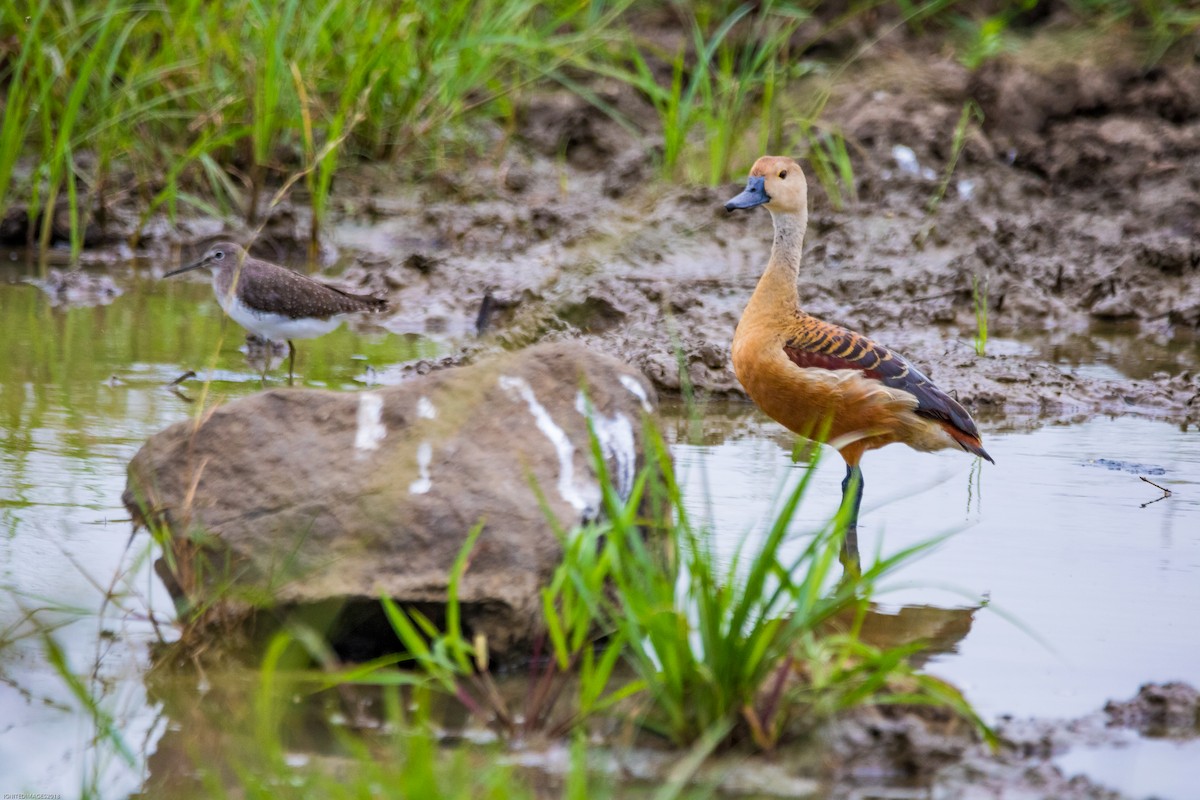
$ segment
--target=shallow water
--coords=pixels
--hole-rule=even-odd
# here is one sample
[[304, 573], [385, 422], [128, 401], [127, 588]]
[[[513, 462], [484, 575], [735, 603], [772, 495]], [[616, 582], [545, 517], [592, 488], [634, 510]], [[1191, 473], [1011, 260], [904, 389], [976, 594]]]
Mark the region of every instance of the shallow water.
[[[26, 790], [75, 796], [86, 780], [108, 798], [137, 790], [141, 770], [109, 754], [89, 753], [88, 742], [95, 731], [61, 678], [47, 663], [46, 644], [27, 620], [32, 613], [41, 627], [51, 627], [71, 669], [84, 674], [95, 666], [89, 688], [115, 718], [130, 750], [147, 754], [165, 722], [147, 700], [141, 676], [147, 665], [146, 644], [155, 639], [152, 616], [170, 633], [172, 603], [148, 567], [149, 542], [144, 534], [131, 539], [127, 513], [121, 503], [126, 464], [148, 436], [173, 422], [190, 418], [202, 401], [246, 395], [261, 388], [257, 367], [247, 361], [241, 329], [224, 319], [206, 279], [159, 281], [162, 270], [128, 263], [111, 270], [123, 293], [103, 307], [55, 307], [46, 293], [22, 280], [33, 274], [27, 266], [0, 264], [0, 595], [0, 792]], [[370, 370], [437, 353], [437, 346], [421, 338], [394, 335], [366, 325], [344, 327], [320, 339], [298, 343], [297, 384], [352, 389], [371, 379]], [[190, 369], [199, 375], [172, 389], [168, 384]], [[280, 386], [287, 366], [275, 367], [271, 385]]]
[[[120, 500], [127, 462], [147, 436], [219, 397], [236, 397], [259, 390], [257, 370], [242, 351], [242, 332], [223, 318], [204, 280], [158, 281], [161, 271], [145, 265], [120, 265], [112, 272], [123, 293], [106, 306], [55, 309], [41, 290], [15, 281], [28, 273], [23, 267], [0, 267], [0, 690], [0, 793], [24, 790], [75, 795], [86, 784], [107, 798], [139, 790], [162, 734], [182, 723], [145, 689], [146, 648], [159, 624], [170, 637], [171, 603], [148, 567], [149, 545], [144, 535], [132, 539]], [[1106, 700], [1131, 697], [1142, 682], [1178, 679], [1200, 685], [1200, 487], [1200, 431], [1129, 417], [1039, 427], [1034, 420], [983, 423], [986, 441], [998, 464], [980, 464], [960, 453], [919, 454], [897, 446], [868, 455], [860, 545], [865, 560], [949, 532], [936, 551], [905, 569], [883, 600], [882, 636], [920, 634], [937, 642], [929, 669], [961, 686], [987, 719], [1003, 714], [1069, 717], [1096, 711]], [[790, 438], [747, 405], [709, 406], [693, 431], [680, 413], [663, 414], [694, 516], [710, 519], [718, 547], [730, 555], [744, 536], [754, 536], [782, 491], [805, 467], [792, 461]], [[299, 345], [298, 383], [353, 390], [407, 360], [437, 353], [436, 342], [388, 333], [366, 322]], [[47, 644], [26, 621], [30, 613], [53, 633], [72, 672], [80, 673], [121, 732], [133, 759], [90, 745], [97, 728], [48, 661]], [[823, 460], [793, 530], [795, 547], [836, 508], [843, 467], [833, 455]], [[1122, 773], [1119, 760], [1079, 756], [1060, 762], [1135, 793], [1179, 784], [1144, 784], [1135, 767]], [[1191, 766], [1194, 749], [1154, 747], [1154, 773], [1159, 780]], [[190, 369], [199, 374], [173, 390], [167, 384]], [[1168, 499], [1142, 480], [1140, 474], [1174, 492]]]
[[[886, 555], [941, 535], [950, 534], [933, 552], [900, 571], [904, 582], [879, 598], [887, 607], [922, 606], [967, 610], [979, 607], [949, 652], [932, 658], [932, 670], [960, 686], [986, 719], [1000, 715], [1072, 717], [1098, 710], [1107, 700], [1132, 697], [1143, 682], [1177, 680], [1200, 683], [1200, 626], [1191, 610], [1200, 607], [1200, 429], [1183, 430], [1165, 422], [1126, 417], [1016, 431], [984, 427], [986, 446], [997, 462], [994, 466], [951, 451], [923, 455], [898, 445], [870, 453], [863, 461], [865, 491], [859, 538], [864, 562], [878, 551]], [[709, 444], [676, 444], [676, 458], [697, 518], [710, 519], [721, 549], [732, 554], [742, 537], [762, 530], [785, 481], [795, 481], [807, 467], [793, 462], [786, 437], [776, 437], [773, 424], [748, 411], [740, 432]], [[813, 483], [794, 524], [799, 540], [836, 511], [845, 465], [834, 454], [819, 462]], [[1142, 475], [1173, 492], [1169, 498], [1142, 480]], [[711, 502], [701, 502], [706, 481]]]
[[1195, 373], [1200, 367], [1200, 337], [1194, 332], [1180, 326], [1172, 328], [1170, 334], [1148, 334], [1135, 322], [1093, 321], [1082, 331], [1031, 331], [1013, 337], [995, 336], [989, 338], [986, 347], [988, 356], [1018, 355], [1047, 362], [1068, 374], [1104, 381], [1145, 380], [1164, 375], [1173, 376], [1184, 372]]
[[[1177, 680], [1200, 684], [1200, 624], [1193, 610], [1200, 607], [1200, 430], [1134, 417], [1098, 417], [1082, 423], [1019, 429], [983, 425], [986, 446], [997, 462], [994, 466], [955, 452], [921, 454], [896, 445], [870, 454], [863, 461], [865, 494], [858, 541], [864, 562], [947, 534], [934, 551], [907, 566], [878, 599], [894, 623], [875, 621], [879, 643], [897, 644], [923, 637], [934, 651], [925, 668], [959, 686], [986, 720], [1006, 716], [1068, 719], [1098, 712], [1108, 700], [1131, 698], [1143, 683]], [[706, 417], [700, 425], [677, 424], [674, 451], [693, 517], [711, 524], [720, 551], [732, 557], [743, 538], [760, 535], [784, 491], [810, 467], [793, 461], [789, 439], [755, 411], [736, 406]], [[1197, 744], [1145, 740], [1131, 734], [1121, 746], [1072, 751], [1055, 760], [1067, 775], [1082, 774], [1133, 797], [1190, 798], [1195, 787]], [[845, 466], [836, 455], [825, 453], [793, 526], [798, 546], [837, 509]], [[1170, 496], [1140, 479], [1142, 475], [1172, 492]]]

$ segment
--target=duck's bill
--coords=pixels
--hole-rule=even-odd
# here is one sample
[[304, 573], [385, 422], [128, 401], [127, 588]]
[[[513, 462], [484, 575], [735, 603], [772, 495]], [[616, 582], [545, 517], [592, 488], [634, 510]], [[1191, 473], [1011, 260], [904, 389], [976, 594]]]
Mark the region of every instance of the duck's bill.
[[770, 202], [770, 197], [765, 190], [765, 178], [761, 176], [750, 177], [744, 190], [725, 204], [726, 211], [730, 211], [741, 209], [749, 209]]

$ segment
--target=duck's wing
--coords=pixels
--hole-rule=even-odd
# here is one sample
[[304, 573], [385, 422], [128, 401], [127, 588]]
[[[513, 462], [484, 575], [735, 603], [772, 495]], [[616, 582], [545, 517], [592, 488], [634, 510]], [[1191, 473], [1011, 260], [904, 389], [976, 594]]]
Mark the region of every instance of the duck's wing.
[[238, 296], [247, 307], [263, 313], [275, 313], [294, 319], [308, 317], [326, 319], [339, 314], [381, 310], [386, 307], [386, 301], [375, 297], [354, 295], [319, 282], [283, 267], [248, 259], [241, 267], [241, 274], [238, 279]]
[[808, 369], [853, 370], [890, 388], [897, 389], [912, 395], [917, 403], [914, 413], [944, 425], [953, 436], [964, 448], [991, 461], [991, 457], [983, 450], [977, 427], [963, 406], [937, 387], [932, 381], [900, 355], [866, 337], [835, 325], [811, 318], [803, 320], [782, 347], [788, 358], [799, 367]]

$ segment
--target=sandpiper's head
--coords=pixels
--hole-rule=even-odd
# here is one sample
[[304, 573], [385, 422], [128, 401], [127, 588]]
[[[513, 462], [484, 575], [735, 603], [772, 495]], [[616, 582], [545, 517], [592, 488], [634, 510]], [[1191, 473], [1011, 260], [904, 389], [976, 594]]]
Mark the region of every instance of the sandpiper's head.
[[783, 156], [763, 156], [758, 159], [751, 169], [745, 190], [725, 203], [726, 210], [749, 209], [766, 204], [771, 213], [799, 213], [807, 210], [807, 183], [803, 172], [797, 162], [791, 158]]
[[196, 269], [206, 268], [215, 272], [226, 266], [236, 266], [245, 258], [246, 252], [243, 247], [233, 242], [224, 241], [212, 244], [198, 261], [167, 273], [163, 277], [169, 277]]

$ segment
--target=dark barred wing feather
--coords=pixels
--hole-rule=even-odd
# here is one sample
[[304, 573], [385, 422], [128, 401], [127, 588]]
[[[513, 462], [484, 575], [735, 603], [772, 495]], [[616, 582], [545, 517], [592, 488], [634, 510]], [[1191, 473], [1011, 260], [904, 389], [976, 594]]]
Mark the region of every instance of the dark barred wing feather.
[[914, 413], [947, 425], [978, 441], [978, 430], [968, 413], [960, 404], [937, 387], [933, 382], [901, 356], [852, 331], [813, 319], [785, 344], [784, 350], [789, 359], [799, 367], [835, 370], [857, 370], [889, 387], [902, 390], [915, 396], [918, 404]]

